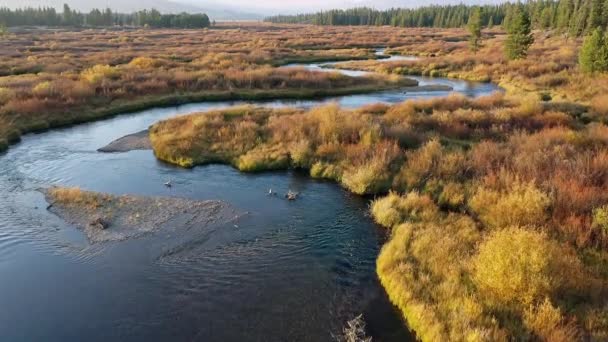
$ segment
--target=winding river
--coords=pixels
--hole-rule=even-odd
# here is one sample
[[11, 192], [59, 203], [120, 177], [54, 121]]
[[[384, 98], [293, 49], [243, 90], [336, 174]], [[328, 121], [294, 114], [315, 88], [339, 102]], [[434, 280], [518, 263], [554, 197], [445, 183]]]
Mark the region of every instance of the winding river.
[[[386, 297], [375, 276], [375, 260], [386, 235], [367, 215], [368, 200], [350, 194], [335, 184], [313, 180], [296, 172], [242, 174], [226, 166], [215, 165], [184, 170], [158, 162], [150, 150], [117, 154], [97, 153], [96, 149], [122, 136], [142, 130], [158, 120], [181, 114], [231, 106], [242, 102], [193, 103], [173, 108], [153, 109], [36, 135], [25, 136], [22, 142], [0, 156], [0, 242], [0, 331], [4, 341], [114, 341], [327, 341], [340, 332], [346, 321], [361, 313], [365, 316], [369, 333], [377, 341], [405, 341], [413, 339]], [[76, 186], [90, 190], [113, 193], [223, 200], [248, 214], [236, 225], [230, 223], [205, 233], [193, 232], [177, 237], [157, 234], [118, 243], [89, 245], [82, 234], [46, 210], [46, 203], [37, 189], [50, 185]], [[411, 93], [396, 90], [310, 101], [275, 101], [258, 103], [270, 106], [312, 106], [334, 101], [346, 107], [355, 107], [376, 102], [395, 103], [411, 98], [445, 96], [447, 92]], [[455, 91], [472, 96], [486, 95], [499, 89], [495, 85], [416, 77], [423, 84], [450, 84]], [[291, 202], [265, 195], [269, 188], [281, 193], [289, 189], [303, 193], [300, 200]], [[168, 178], [175, 184], [170, 190], [162, 185]], [[312, 70], [319, 65], [307, 65]]]

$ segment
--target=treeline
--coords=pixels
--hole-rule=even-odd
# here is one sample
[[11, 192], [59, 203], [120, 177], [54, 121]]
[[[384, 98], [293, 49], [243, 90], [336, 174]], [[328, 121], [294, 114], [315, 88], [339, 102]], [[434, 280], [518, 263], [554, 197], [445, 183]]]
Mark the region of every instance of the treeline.
[[26, 8], [13, 10], [4, 7], [0, 8], [0, 25], [9, 26], [67, 26], [71, 27], [94, 26], [126, 26], [166, 28], [203, 28], [211, 26], [209, 18], [206, 14], [191, 14], [187, 13], [173, 14], [163, 14], [154, 9], [148, 10], [144, 10], [129, 14], [121, 13], [117, 13], [108, 8], [104, 10], [94, 9], [87, 13], [83, 13], [72, 9], [66, 4], [61, 13], [51, 7], [35, 8]]
[[[445, 28], [464, 27], [477, 6], [461, 5], [438, 5], [409, 9], [391, 9], [382, 11], [364, 7], [344, 10], [332, 10], [309, 14], [272, 16], [264, 20], [275, 23], [305, 23], [319, 25], [387, 25], [405, 27], [428, 27]], [[599, 26], [605, 29], [608, 22], [608, 0], [539, 0], [522, 3], [505, 3], [497, 5], [487, 5], [481, 6], [481, 21], [484, 26], [489, 27], [496, 25], [508, 25], [514, 12], [518, 6], [523, 5], [530, 18], [534, 28], [555, 29], [577, 36], [590, 32]]]

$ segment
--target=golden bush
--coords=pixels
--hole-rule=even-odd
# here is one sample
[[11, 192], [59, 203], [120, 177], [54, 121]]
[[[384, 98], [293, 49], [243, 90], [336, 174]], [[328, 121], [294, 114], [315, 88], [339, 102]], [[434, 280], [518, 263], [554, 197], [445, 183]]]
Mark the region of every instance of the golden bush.
[[0, 87], [0, 105], [7, 103], [10, 100], [15, 96], [15, 94], [13, 90], [6, 88]]
[[151, 69], [159, 66], [162, 63], [156, 59], [148, 57], [135, 57], [128, 65], [130, 66], [142, 69]]
[[536, 226], [544, 224], [548, 218], [548, 209], [551, 203], [549, 196], [537, 189], [533, 182], [523, 183], [516, 180], [507, 191], [499, 191], [484, 187], [479, 187], [477, 191], [471, 199], [469, 205], [473, 211], [477, 214], [483, 223], [490, 227], [497, 228], [501, 228], [511, 226]]
[[397, 225], [408, 222], [433, 221], [439, 217], [439, 210], [430, 197], [426, 195], [421, 195], [416, 192], [412, 192], [404, 196], [402, 196], [394, 192], [390, 192], [387, 196], [373, 201], [371, 205], [371, 209], [374, 219], [380, 224], [388, 228], [391, 228]]
[[532, 305], [524, 311], [524, 325], [542, 340], [556, 342], [565, 342], [578, 341], [582, 340], [578, 328], [574, 324], [566, 322], [561, 310], [557, 307], [553, 306], [549, 298], [545, 298], [540, 304]]
[[80, 73], [81, 77], [87, 81], [92, 84], [98, 84], [103, 80], [107, 78], [115, 78], [120, 74], [117, 68], [113, 67], [109, 65], [96, 65], [92, 67], [85, 70]]
[[479, 251], [474, 260], [474, 272], [473, 279], [482, 296], [495, 305], [510, 307], [528, 306], [546, 297], [550, 298], [566, 287], [571, 286], [576, 274], [580, 273], [582, 265], [566, 250], [556, 242], [550, 239], [544, 234], [532, 230], [515, 227], [494, 231], [479, 247]]

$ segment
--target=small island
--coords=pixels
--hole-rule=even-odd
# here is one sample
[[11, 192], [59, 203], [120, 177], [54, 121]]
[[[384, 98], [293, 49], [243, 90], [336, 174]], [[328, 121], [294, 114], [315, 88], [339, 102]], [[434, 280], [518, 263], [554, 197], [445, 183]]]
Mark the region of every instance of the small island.
[[57, 215], [64, 220], [82, 230], [91, 244], [114, 241], [120, 241], [138, 237], [164, 229], [188, 229], [193, 227], [206, 228], [238, 219], [241, 215], [226, 203], [219, 201], [199, 201], [179, 198], [157, 197], [150, 197], [127, 195], [118, 196], [82, 190], [78, 188], [53, 187], [42, 191], [49, 205], [48, 210]]

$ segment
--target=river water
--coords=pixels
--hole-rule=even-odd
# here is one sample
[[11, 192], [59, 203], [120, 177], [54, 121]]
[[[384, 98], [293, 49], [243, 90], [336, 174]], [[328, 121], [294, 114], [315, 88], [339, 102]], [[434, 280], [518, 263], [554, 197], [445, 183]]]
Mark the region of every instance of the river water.
[[[3, 341], [304, 341], [327, 341], [340, 332], [346, 321], [363, 312], [374, 341], [405, 341], [413, 339], [388, 301], [375, 275], [375, 259], [387, 234], [368, 217], [368, 200], [348, 193], [335, 184], [313, 180], [296, 172], [242, 174], [226, 166], [214, 165], [185, 170], [158, 162], [150, 150], [117, 154], [97, 153], [96, 149], [122, 136], [145, 129], [158, 120], [182, 114], [230, 106], [243, 102], [189, 104], [177, 107], [153, 109], [36, 135], [28, 135], [0, 158], [0, 332]], [[53, 185], [72, 186], [109, 193], [224, 200], [246, 214], [239, 222], [222, 225], [204, 233], [193, 232], [177, 237], [159, 233], [126, 242], [89, 245], [83, 235], [46, 210], [46, 203], [37, 189]], [[355, 107], [376, 102], [395, 103], [411, 98], [445, 96], [447, 92], [411, 93], [396, 90], [310, 101], [274, 101], [262, 103], [269, 106], [312, 106], [335, 101], [346, 107]], [[456, 91], [471, 96], [486, 95], [499, 89], [493, 85], [442, 79], [416, 78], [421, 82], [448, 84]], [[303, 193], [300, 200], [292, 202], [265, 195], [270, 187], [279, 194], [291, 189]], [[175, 184], [170, 190], [162, 185], [168, 178]]]

